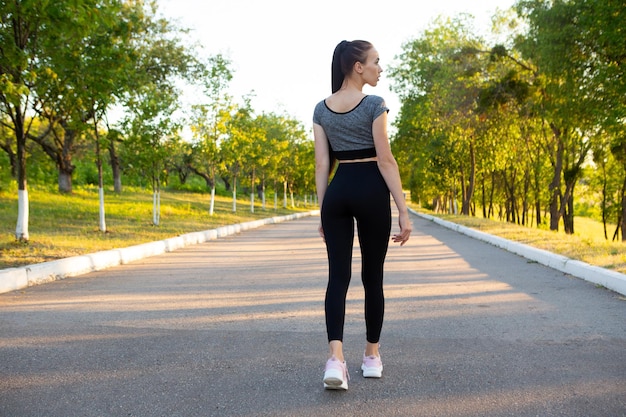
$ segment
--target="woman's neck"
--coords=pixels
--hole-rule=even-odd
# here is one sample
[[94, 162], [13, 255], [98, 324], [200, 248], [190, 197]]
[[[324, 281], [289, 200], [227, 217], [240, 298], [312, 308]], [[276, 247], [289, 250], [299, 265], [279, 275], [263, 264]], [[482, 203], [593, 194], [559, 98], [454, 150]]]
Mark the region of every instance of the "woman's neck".
[[359, 92], [357, 93], [362, 93], [364, 83], [359, 80], [355, 80], [354, 78], [346, 78], [340, 90], [341, 91], [351, 92], [354, 93]]

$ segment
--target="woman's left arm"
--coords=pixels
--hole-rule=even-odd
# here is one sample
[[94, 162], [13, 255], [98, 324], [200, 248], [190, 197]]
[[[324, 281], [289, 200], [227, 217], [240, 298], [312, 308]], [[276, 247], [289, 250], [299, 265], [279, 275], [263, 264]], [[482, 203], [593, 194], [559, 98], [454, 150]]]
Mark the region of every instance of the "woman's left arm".
[[392, 153], [389, 142], [387, 131], [387, 112], [385, 111], [374, 120], [372, 127], [373, 136], [378, 162], [379, 169], [392, 195], [399, 213], [399, 219], [400, 233], [393, 236], [393, 241], [398, 242], [402, 245], [408, 241], [412, 228], [408, 213], [408, 209], [404, 197], [398, 165]]

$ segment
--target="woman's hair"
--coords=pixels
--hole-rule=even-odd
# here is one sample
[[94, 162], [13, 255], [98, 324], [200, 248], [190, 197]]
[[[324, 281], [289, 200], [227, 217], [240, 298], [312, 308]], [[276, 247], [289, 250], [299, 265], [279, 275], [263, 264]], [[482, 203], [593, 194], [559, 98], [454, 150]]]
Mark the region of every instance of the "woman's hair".
[[350, 74], [356, 62], [366, 62], [368, 52], [373, 46], [370, 42], [361, 40], [349, 41], [344, 40], [337, 45], [333, 53], [332, 66], [332, 93], [334, 93], [340, 89], [346, 75]]

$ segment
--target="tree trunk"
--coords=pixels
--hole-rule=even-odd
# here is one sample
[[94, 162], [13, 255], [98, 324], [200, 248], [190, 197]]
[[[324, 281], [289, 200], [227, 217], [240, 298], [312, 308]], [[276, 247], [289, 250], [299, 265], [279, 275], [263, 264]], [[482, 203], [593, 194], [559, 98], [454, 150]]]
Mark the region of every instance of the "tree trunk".
[[188, 177], [189, 172], [183, 169], [185, 168], [180, 168], [182, 169], [177, 169], [177, 172], [179, 180], [182, 185], [186, 184], [186, 181]]
[[626, 219], [626, 177], [622, 188], [621, 213], [621, 225], [622, 241], [626, 241], [626, 222], [623, 220]]
[[[606, 211], [607, 205], [607, 181], [606, 168], [605, 164], [602, 164], [603, 175], [602, 184], [602, 199], [601, 208], [603, 228], [605, 240], [608, 240]], [[623, 199], [622, 201], [622, 211], [623, 209]]]
[[66, 171], [59, 168], [58, 181], [58, 189], [60, 193], [72, 194], [72, 177], [71, 173]]
[[188, 165], [188, 169], [205, 180], [205, 185], [206, 183], [207, 188], [211, 189], [214, 187], [215, 179], [214, 181], [215, 174], [211, 173], [205, 173], [200, 171], [191, 165]]
[[578, 161], [570, 168], [564, 172], [565, 188], [565, 192], [562, 198], [561, 214], [564, 220], [564, 229], [567, 234], [574, 234], [574, 194], [575, 186], [579, 177], [580, 169], [586, 157], [587, 152], [581, 152]]
[[561, 199], [561, 181], [563, 166], [563, 159], [564, 147], [560, 131], [556, 127], [552, 126], [553, 133], [557, 142], [557, 149], [555, 157], [553, 175], [552, 181], [549, 186], [551, 196], [550, 205], [550, 230], [558, 232], [561, 213], [560, 207]]
[[118, 194], [122, 193], [122, 189], [121, 170], [120, 163], [115, 146], [115, 140], [109, 140], [109, 147], [108, 147], [110, 159], [110, 163], [112, 170], [113, 179], [114, 185], [114, 192]]
[[232, 205], [232, 211], [235, 212], [236, 212], [237, 208], [237, 200], [236, 196], [237, 184], [237, 177], [235, 176], [233, 176], [232, 195], [233, 200]]
[[72, 129], [67, 128], [67, 126], [63, 126], [65, 130], [65, 136], [60, 150], [57, 155], [57, 165], [59, 172], [58, 187], [59, 185], [59, 192], [68, 194], [72, 194], [72, 175], [75, 168], [72, 163], [72, 157], [74, 142], [78, 132]]
[[483, 173], [481, 176], [481, 196], [482, 212], [483, 218], [487, 218], [487, 210], [486, 195], [485, 176]]
[[213, 167], [211, 170], [212, 183], [211, 188], [211, 192], [210, 209], [209, 214], [212, 216], [214, 214], [215, 196], [215, 170]]
[[569, 195], [567, 199], [567, 207], [566, 212], [564, 216], [564, 227], [566, 234], [574, 234], [574, 200], [573, 195]]
[[96, 142], [96, 163], [98, 172], [99, 200], [99, 230], [102, 232], [106, 232], [105, 210], [104, 197], [104, 185], [103, 176], [102, 161], [100, 147], [100, 141], [97, 124], [96, 118], [94, 118], [94, 127]]
[[250, 202], [251, 206], [250, 207], [251, 213], [254, 213], [255, 190], [255, 179], [256, 181], [255, 174], [255, 168], [252, 169], [251, 179], [250, 198]]
[[29, 239], [28, 225], [29, 223], [29, 206], [28, 191], [24, 190], [18, 189], [18, 216], [16, 230], [16, 240], [23, 242], [27, 242]]
[[535, 171], [535, 175], [534, 198], [536, 221], [538, 227], [542, 222], [542, 207], [540, 195], [540, 186], [539, 188], [540, 180], [539, 175], [537, 171]]
[[101, 187], [99, 187], [99, 229], [102, 233], [107, 231], [106, 227], [105, 206], [104, 193], [104, 189], [101, 185]]
[[463, 211], [465, 207], [467, 188], [465, 184], [466, 184], [465, 174], [463, 166], [461, 166], [460, 182], [461, 194], [461, 214], [464, 214]]
[[476, 171], [476, 158], [473, 140], [470, 144], [470, 170], [467, 189], [464, 192], [462, 207], [462, 215], [469, 215], [470, 213], [471, 201], [473, 197], [475, 189]]
[[517, 208], [516, 185], [516, 173], [515, 171], [512, 173], [510, 181], [507, 177], [506, 171], [505, 169], [503, 177], [504, 183], [504, 187], [506, 191], [506, 221], [510, 223], [517, 223], [517, 213], [516, 206]]
[[26, 242], [29, 240], [29, 204], [27, 186], [26, 163], [26, 133], [24, 130], [24, 121], [21, 109], [19, 106], [15, 108], [15, 131], [17, 143], [17, 168], [18, 190], [18, 215], [16, 229], [16, 240]]
[[160, 180], [157, 178], [153, 180], [153, 226], [159, 226], [160, 222]]
[[525, 225], [529, 225], [529, 192], [531, 183], [531, 179], [528, 169], [524, 173], [524, 183], [522, 199], [522, 215], [521, 224], [527, 226]]
[[[542, 222], [542, 215], [541, 211], [542, 209], [540, 193], [541, 185], [541, 178], [539, 166], [539, 162], [538, 162], [541, 158], [539, 149], [537, 149], [537, 155], [533, 156], [533, 154], [530, 150], [529, 142], [527, 137], [526, 141], [527, 149], [529, 150], [528, 155], [530, 162], [530, 166], [532, 170], [532, 180], [531, 185], [533, 201], [532, 203], [535, 213], [535, 217], [537, 228]], [[529, 202], [529, 206], [531, 205]]]
[[231, 189], [231, 187], [230, 178], [224, 175], [222, 175], [221, 178], [225, 186], [225, 191], [230, 191]]
[[489, 206], [487, 218], [491, 218], [493, 217], [495, 213], [494, 202], [494, 198], [496, 186], [496, 178], [495, 171], [491, 171], [491, 187], [489, 197]]
[[287, 181], [286, 179], [283, 183], [283, 208], [287, 209], [287, 191], [288, 185], [287, 186]]

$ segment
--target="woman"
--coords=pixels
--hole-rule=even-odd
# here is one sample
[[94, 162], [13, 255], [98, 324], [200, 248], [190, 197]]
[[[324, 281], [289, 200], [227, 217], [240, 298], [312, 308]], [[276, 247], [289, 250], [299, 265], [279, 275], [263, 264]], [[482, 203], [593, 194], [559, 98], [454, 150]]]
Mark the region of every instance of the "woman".
[[[390, 192], [398, 209], [400, 232], [393, 236], [393, 241], [404, 245], [409, 238], [412, 228], [404, 198], [398, 167], [390, 148], [387, 131], [387, 108], [383, 99], [374, 95], [365, 95], [362, 91], [364, 84], [376, 86], [382, 72], [378, 53], [370, 42], [357, 40], [349, 42], [344, 40], [335, 47], [332, 64], [332, 95], [317, 104], [314, 111], [313, 126], [315, 140], [316, 184], [321, 213], [320, 235], [325, 239], [329, 263], [329, 277], [325, 301], [326, 324], [329, 343], [329, 358], [326, 364], [323, 383], [326, 389], [347, 389], [349, 376], [343, 353], [343, 335], [346, 296], [350, 281], [355, 219], [357, 226], [362, 258], [362, 280], [365, 291], [366, 346], [361, 367], [364, 377], [381, 378], [383, 368], [379, 350], [379, 340], [383, 322], [384, 306], [383, 281], [383, 266], [389, 242], [391, 223]], [[339, 165], [329, 185], [329, 180], [335, 159]]]

